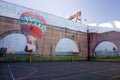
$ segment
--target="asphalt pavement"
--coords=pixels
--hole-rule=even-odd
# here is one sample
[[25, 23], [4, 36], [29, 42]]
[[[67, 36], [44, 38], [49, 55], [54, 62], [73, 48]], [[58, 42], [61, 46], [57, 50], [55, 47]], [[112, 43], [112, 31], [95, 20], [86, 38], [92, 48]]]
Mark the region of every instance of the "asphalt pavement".
[[120, 80], [120, 63], [110, 62], [103, 62], [87, 61], [81, 61], [77, 62], [34, 62], [30, 63], [24, 62], [20, 62], [0, 63], [0, 80]]

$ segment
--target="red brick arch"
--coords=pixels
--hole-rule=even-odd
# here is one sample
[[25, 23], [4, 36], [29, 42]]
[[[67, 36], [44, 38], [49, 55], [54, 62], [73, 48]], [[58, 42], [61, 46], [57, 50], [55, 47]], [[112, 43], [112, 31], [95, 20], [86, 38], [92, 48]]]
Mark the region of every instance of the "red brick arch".
[[1, 39], [8, 35], [13, 34], [21, 34], [19, 30], [10, 30], [5, 32], [1, 34], [0, 35], [0, 39]]
[[[113, 43], [117, 48], [118, 49], [117, 43], [116, 45], [114, 42], [107, 40], [103, 40], [105, 41], [98, 42], [95, 46], [93, 50], [94, 50], [94, 57], [95, 55], [95, 50], [97, 46], [101, 43], [106, 41], [109, 42]], [[119, 50], [118, 51], [119, 53]]]
[[[77, 47], [80, 55], [80, 47], [78, 43], [74, 38], [64, 37], [62, 38], [61, 38], [56, 42], [55, 49], [56, 49], [57, 44], [58, 46], [59, 41], [66, 38], [67, 39], [68, 39], [72, 40]], [[69, 45], [68, 44], [68, 46], [69, 46]], [[55, 53], [55, 50], [54, 51]]]
[[[89, 54], [90, 56], [94, 56], [94, 51], [97, 45], [102, 42], [105, 41], [109, 41], [113, 43], [117, 46], [119, 52], [120, 50], [120, 32], [112, 31], [108, 32], [102, 33], [90, 33], [89, 36]], [[120, 55], [120, 51], [118, 54]]]

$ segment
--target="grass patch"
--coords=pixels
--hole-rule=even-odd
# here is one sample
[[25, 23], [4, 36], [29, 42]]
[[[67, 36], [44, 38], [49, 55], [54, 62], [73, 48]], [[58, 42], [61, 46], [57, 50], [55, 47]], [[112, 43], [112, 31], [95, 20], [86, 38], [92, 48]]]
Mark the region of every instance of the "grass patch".
[[21, 54], [23, 55], [19, 54], [8, 54], [4, 57], [0, 57], [0, 62], [1, 60], [4, 61], [28, 61], [29, 59], [29, 55], [27, 54]]
[[104, 55], [100, 55], [98, 56], [89, 58], [92, 60], [97, 61], [109, 61], [120, 62], [120, 57], [118, 56], [112, 56]]
[[[74, 60], [75, 61], [86, 60], [86, 57], [81, 57], [77, 55], [58, 55], [50, 57], [38, 56], [37, 56], [33, 54], [32, 55], [32, 61], [39, 61], [44, 62], [48, 61], [46, 62], [51, 61], [71, 61], [73, 56]], [[29, 61], [29, 54], [7, 54], [6, 56], [2, 57], [0, 57], [0, 61]]]

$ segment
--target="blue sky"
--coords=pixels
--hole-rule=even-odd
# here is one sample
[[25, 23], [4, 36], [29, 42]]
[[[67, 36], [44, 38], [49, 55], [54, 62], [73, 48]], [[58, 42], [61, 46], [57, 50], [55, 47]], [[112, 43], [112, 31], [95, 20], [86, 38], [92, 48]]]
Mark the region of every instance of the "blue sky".
[[57, 44], [56, 48], [55, 49], [56, 52], [69, 52], [74, 51], [79, 52], [78, 48], [76, 44], [73, 40], [66, 38], [62, 38]]
[[109, 51], [113, 51], [113, 48], [116, 48], [118, 50], [117, 46], [113, 43], [109, 41], [104, 41], [100, 43], [96, 46], [95, 51], [100, 51], [101, 50], [105, 51], [107, 49]]
[[24, 51], [25, 46], [27, 45], [27, 41], [25, 36], [21, 34], [11, 34], [9, 35], [8, 35], [2, 39], [0, 41], [0, 47], [4, 47], [11, 51]]
[[108, 22], [118, 20], [120, 20], [120, 9], [119, 9], [120, 7], [119, 2], [120, 4], [120, 0], [3, 0], [5, 1], [20, 5], [30, 8], [37, 10], [42, 11], [55, 15], [66, 18], [71, 15], [78, 10], [81, 10], [82, 11], [82, 15], [83, 23], [86, 18], [87, 20], [86, 24], [87, 23], [94, 23], [92, 22], [99, 23]]

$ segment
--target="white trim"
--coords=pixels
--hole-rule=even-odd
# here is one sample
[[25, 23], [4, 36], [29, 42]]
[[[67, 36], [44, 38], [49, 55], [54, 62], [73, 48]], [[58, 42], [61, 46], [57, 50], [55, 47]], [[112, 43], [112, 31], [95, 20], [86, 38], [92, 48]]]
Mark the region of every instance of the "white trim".
[[10, 68], [10, 65], [8, 63], [8, 68], [11, 76], [12, 78], [12, 80], [15, 80], [12, 72]]

